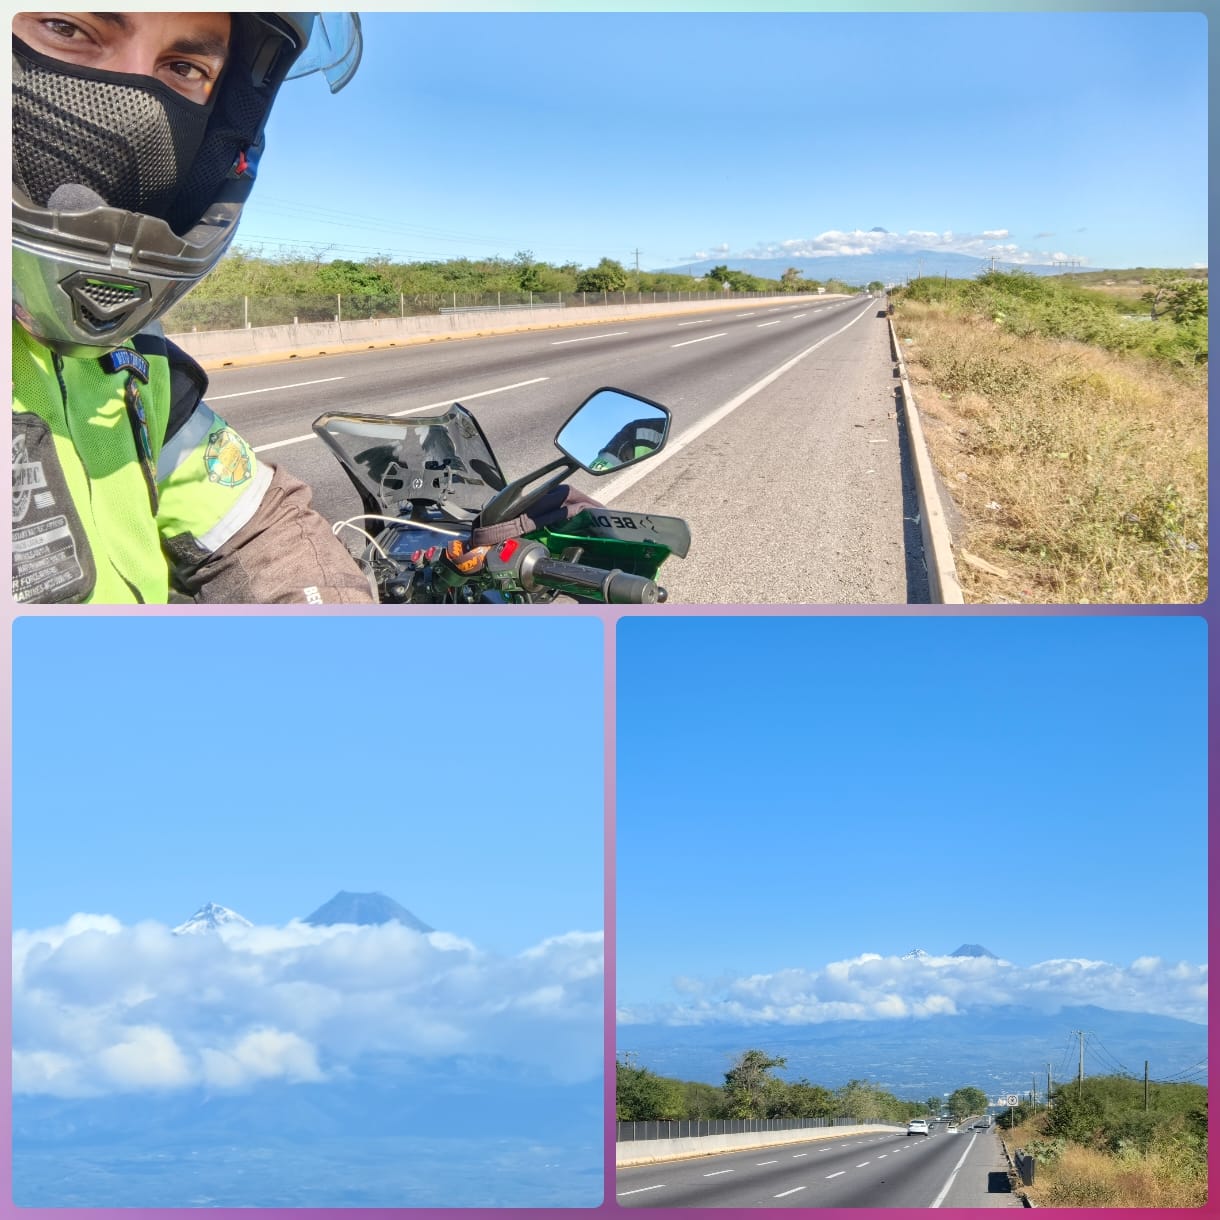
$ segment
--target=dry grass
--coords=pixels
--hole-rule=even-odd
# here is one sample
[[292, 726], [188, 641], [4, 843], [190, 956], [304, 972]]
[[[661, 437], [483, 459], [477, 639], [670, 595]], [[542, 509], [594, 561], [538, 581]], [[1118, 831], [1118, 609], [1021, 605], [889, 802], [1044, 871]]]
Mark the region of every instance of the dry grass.
[[1205, 600], [1207, 584], [1207, 390], [1203, 375], [1191, 378], [1138, 358], [1116, 356], [1085, 344], [1004, 333], [992, 323], [960, 317], [943, 305], [903, 302], [895, 320], [934, 461], [963, 521], [957, 537], [958, 574], [968, 601], [979, 603], [1196, 603]]
[[[1034, 1185], [1022, 1188], [1036, 1206], [1090, 1208], [1200, 1208], [1207, 1200], [1206, 1168], [1201, 1161], [1167, 1151], [1106, 1153], [1069, 1144], [1057, 1158], [1037, 1158]], [[1018, 1147], [1036, 1151], [1038, 1136], [1033, 1129], [1037, 1120], [1002, 1136], [1011, 1153]]]

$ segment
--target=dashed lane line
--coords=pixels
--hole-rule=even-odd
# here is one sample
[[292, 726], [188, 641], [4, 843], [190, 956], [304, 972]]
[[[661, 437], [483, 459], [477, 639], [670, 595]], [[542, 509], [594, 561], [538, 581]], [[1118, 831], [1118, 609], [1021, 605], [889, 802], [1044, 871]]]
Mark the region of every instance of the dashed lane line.
[[724, 336], [728, 332], [719, 332], [719, 333], [707, 336], [701, 337], [697, 339], [671, 344], [671, 348], [676, 348], [706, 341]]
[[782, 1198], [805, 1189], [805, 1186], [799, 1186], [772, 1196], [775, 1198]]
[[634, 1189], [618, 1193], [616, 1197], [623, 1197], [637, 1193], [641, 1193], [658, 1189], [664, 1188], [665, 1184], [658, 1184], [656, 1185]]
[[304, 382], [280, 386], [274, 386], [222, 395], [207, 396], [207, 401], [212, 402], [236, 398], [280, 390], [285, 390], [326, 383], [344, 379], [343, 375], [320, 379], [316, 379]]
[[[454, 401], [466, 402], [530, 385], [536, 384], [549, 379], [548, 377], [540, 377], [480, 392], [460, 395], [437, 402], [390, 413], [390, 417], [401, 417], [412, 414], [419, 414], [432, 410], [437, 410], [451, 406]], [[259, 453], [301, 442], [318, 439], [313, 432], [253, 447], [255, 452]]]
[[582, 337], [567, 340], [553, 341], [551, 345], [556, 346], [590, 341], [610, 337], [619, 337], [631, 332], [612, 332]]
[[734, 1172], [732, 1169], [723, 1169], [725, 1170], [716, 1171], [704, 1174], [703, 1176], [706, 1177], [720, 1176], [726, 1174]]

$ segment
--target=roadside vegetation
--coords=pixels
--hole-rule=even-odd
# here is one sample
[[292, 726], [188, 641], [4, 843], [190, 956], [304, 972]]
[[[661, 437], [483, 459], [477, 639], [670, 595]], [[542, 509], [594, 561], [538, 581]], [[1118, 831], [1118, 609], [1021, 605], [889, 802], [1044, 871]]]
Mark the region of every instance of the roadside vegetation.
[[922, 278], [893, 293], [894, 319], [934, 462], [956, 508], [957, 571], [968, 601], [987, 603], [1191, 603], [1204, 601], [1207, 589], [1207, 273], [1143, 271], [1105, 276], [1041, 278], [1025, 273], [986, 272], [974, 280]]
[[1045, 1207], [1098, 1207], [1182, 1208], [1203, 1206], [1207, 1199], [1207, 1092], [1204, 1086], [1186, 1083], [1151, 1085], [1147, 1111], [1144, 1107], [1144, 1082], [1128, 1077], [1086, 1077], [1078, 1095], [1076, 1082], [1059, 1086], [1053, 1091], [1051, 1107], [1035, 1113], [1026, 1105], [1015, 1108], [1011, 1129], [1008, 1113], [1000, 1117], [1001, 1136], [1012, 1154], [1019, 1148], [1035, 1157], [1034, 1184], [1024, 1189], [1035, 1205]]
[[[788, 1082], [775, 1074], [787, 1061], [753, 1048], [740, 1054], [725, 1074], [722, 1086], [661, 1076], [641, 1067], [630, 1054], [616, 1061], [616, 1117], [621, 1121], [705, 1119], [803, 1119], [807, 1118], [877, 1120], [905, 1123], [909, 1118], [935, 1116], [943, 1104], [937, 1096], [924, 1101], [903, 1100], [864, 1081], [855, 1079], [833, 1090], [803, 1079]], [[986, 1103], [985, 1093], [971, 1086], [953, 1092], [947, 1104], [951, 1112], [961, 1117], [980, 1111]]]
[[630, 294], [723, 292], [760, 293], [853, 292], [859, 290], [838, 280], [810, 280], [791, 267], [778, 279], [768, 279], [720, 264], [701, 276], [671, 272], [636, 271], [607, 256], [589, 268], [573, 263], [558, 265], [536, 260], [530, 250], [519, 251], [512, 257], [395, 262], [387, 256], [375, 256], [361, 262], [329, 258], [326, 248], [272, 257], [253, 247], [232, 250], [209, 276], [169, 313], [165, 328], [170, 332], [226, 325], [279, 324], [297, 318], [301, 321], [330, 320], [335, 315], [336, 297], [343, 297], [345, 317], [367, 317], [430, 312], [457, 299], [512, 303], [534, 299], [624, 293]]

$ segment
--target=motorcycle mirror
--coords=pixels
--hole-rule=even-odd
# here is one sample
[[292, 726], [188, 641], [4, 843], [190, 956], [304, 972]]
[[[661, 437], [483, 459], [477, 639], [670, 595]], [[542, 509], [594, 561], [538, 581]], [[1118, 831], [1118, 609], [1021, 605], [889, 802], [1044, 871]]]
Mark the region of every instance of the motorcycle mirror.
[[662, 448], [667, 438], [671, 415], [667, 408], [639, 396], [611, 387], [604, 387], [594, 392], [573, 414], [557, 433], [554, 443], [568, 458], [590, 474], [598, 475], [617, 470], [652, 456]]

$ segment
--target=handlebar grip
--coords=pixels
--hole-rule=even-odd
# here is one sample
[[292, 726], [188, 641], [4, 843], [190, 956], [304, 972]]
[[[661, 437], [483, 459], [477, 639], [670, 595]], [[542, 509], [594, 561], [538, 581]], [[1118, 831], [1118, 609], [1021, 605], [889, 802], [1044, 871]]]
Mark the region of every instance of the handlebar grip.
[[664, 594], [652, 580], [615, 569], [608, 570], [592, 566], [545, 558], [537, 560], [532, 566], [530, 576], [540, 583], [554, 587], [586, 589], [600, 594], [606, 603], [654, 604], [664, 600]]

